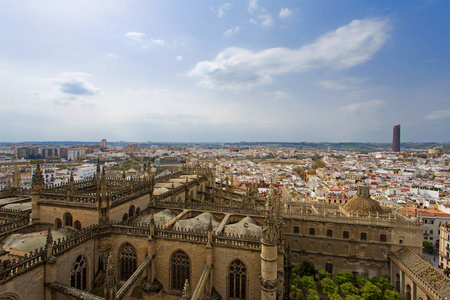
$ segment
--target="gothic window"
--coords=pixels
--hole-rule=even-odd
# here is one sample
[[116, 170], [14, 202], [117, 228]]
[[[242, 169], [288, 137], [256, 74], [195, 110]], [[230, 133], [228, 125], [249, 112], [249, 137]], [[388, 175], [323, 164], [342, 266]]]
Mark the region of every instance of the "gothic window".
[[57, 218], [56, 220], [55, 218], [55, 228], [58, 229], [62, 227], [62, 223], [61, 219]]
[[122, 222], [123, 220], [124, 222], [128, 220], [128, 215], [129, 214], [125, 213], [122, 218]]
[[298, 226], [294, 226], [293, 231], [294, 234], [298, 234], [299, 232], [299, 227]]
[[327, 231], [327, 237], [333, 237], [333, 230], [329, 229]]
[[80, 221], [76, 220], [74, 223], [74, 228], [77, 230], [81, 230], [81, 225]]
[[64, 214], [64, 225], [67, 226], [71, 226], [73, 225], [73, 221], [71, 213], [68, 212]]
[[387, 240], [386, 234], [381, 234], [380, 237], [380, 242], [386, 242]]
[[128, 214], [130, 218], [134, 216], [135, 210], [135, 209], [134, 205], [131, 205], [129, 209], [129, 214]]
[[331, 263], [326, 263], [325, 266], [325, 270], [330, 273], [332, 274], [333, 272], [333, 264]]
[[172, 254], [171, 259], [171, 290], [183, 290], [184, 284], [186, 279], [190, 282], [190, 260], [186, 253], [181, 250], [179, 250]]
[[349, 231], [344, 231], [343, 234], [343, 238], [345, 239], [349, 239]]
[[86, 290], [87, 288], [87, 266], [86, 259], [83, 255], [79, 255], [73, 264], [71, 272], [71, 287], [73, 287], [82, 290]]
[[131, 244], [127, 243], [121, 247], [120, 257], [119, 259], [120, 265], [120, 280], [128, 280], [129, 277], [136, 271], [137, 267], [137, 256], [136, 252], [134, 248]]
[[315, 228], [309, 228], [309, 235], [315, 235]]
[[365, 240], [363, 241], [367, 240], [367, 233], [363, 232], [360, 234], [360, 240]]
[[239, 259], [235, 259], [231, 264], [228, 271], [229, 277], [229, 295], [230, 299], [246, 299], [246, 289], [247, 273], [245, 265]]
[[139, 216], [140, 214], [140, 210], [139, 206], [136, 210], [136, 215]]

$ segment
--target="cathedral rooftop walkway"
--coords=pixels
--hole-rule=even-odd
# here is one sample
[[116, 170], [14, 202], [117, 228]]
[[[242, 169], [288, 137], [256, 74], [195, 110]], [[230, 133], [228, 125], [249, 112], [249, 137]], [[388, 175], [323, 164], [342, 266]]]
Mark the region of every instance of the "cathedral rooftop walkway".
[[97, 296], [96, 296], [85, 291], [80, 290], [73, 287], [70, 287], [57, 282], [54, 282], [47, 285], [53, 290], [60, 293], [71, 297], [71, 299], [95, 300], [104, 300], [104, 298]]

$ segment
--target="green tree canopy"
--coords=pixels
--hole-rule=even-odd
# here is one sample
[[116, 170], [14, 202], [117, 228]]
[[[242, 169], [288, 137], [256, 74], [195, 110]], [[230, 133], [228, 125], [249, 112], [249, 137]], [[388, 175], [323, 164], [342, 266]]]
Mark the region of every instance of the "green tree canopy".
[[335, 275], [335, 280], [338, 285], [340, 285], [344, 283], [349, 282], [354, 283], [355, 281], [355, 279], [351, 273], [347, 272], [340, 272]]
[[401, 300], [401, 297], [399, 293], [391, 290], [386, 290], [384, 294], [384, 298], [387, 300]]
[[368, 281], [370, 280], [366, 277], [360, 276], [361, 275], [356, 275], [356, 277], [355, 277], [357, 285], [361, 288], [365, 285], [367, 281]]
[[389, 280], [388, 278], [381, 276], [376, 276], [372, 278], [371, 282], [383, 291], [388, 290], [393, 290], [393, 285]]
[[298, 287], [307, 290], [312, 289], [316, 290], [317, 288], [316, 282], [314, 280], [311, 276], [304, 276], [300, 278]]
[[432, 243], [428, 241], [424, 241], [423, 244], [423, 248], [424, 248], [431, 251], [434, 249], [433, 243]]
[[340, 285], [340, 286], [342, 293], [347, 296], [350, 295], [358, 295], [360, 292], [358, 288], [354, 286], [351, 282], [347, 282]]
[[303, 261], [301, 265], [299, 266], [298, 271], [298, 275], [301, 276], [310, 276], [315, 277], [315, 276], [318, 272], [315, 268], [314, 264], [311, 262], [307, 261]]
[[333, 293], [335, 294], [328, 295], [328, 299], [331, 300], [343, 300], [341, 296], [337, 293]]
[[348, 295], [344, 298], [347, 300], [362, 300], [365, 298], [360, 297], [362, 296], [356, 295]]
[[321, 280], [321, 282], [322, 290], [325, 295], [329, 296], [329, 295], [337, 293], [339, 290], [339, 289], [331, 278], [325, 278]]
[[309, 289], [308, 292], [306, 299], [309, 300], [320, 300], [320, 298], [319, 298], [317, 290], [313, 289]]
[[383, 295], [381, 290], [375, 285], [372, 282], [368, 281], [367, 281], [363, 288], [361, 290], [361, 295], [364, 299], [377, 300], [381, 300], [383, 299]]
[[320, 270], [319, 273], [319, 277], [321, 280], [325, 278], [328, 278], [332, 279], [332, 274], [330, 273], [325, 270]]

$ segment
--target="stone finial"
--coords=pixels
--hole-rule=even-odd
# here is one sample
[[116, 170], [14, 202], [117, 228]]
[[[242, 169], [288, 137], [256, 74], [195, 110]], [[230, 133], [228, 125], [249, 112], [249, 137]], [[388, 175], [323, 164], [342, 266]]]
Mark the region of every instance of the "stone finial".
[[[106, 273], [106, 277], [114, 277], [114, 264], [112, 254], [110, 251], [107, 258]], [[107, 280], [106, 282], [107, 286], [109, 282], [110, 283], [111, 282]]]
[[48, 227], [48, 230], [46, 242], [47, 247], [52, 247], [53, 241], [53, 239], [51, 229], [52, 228]]
[[208, 227], [208, 231], [212, 231], [213, 229], [212, 223], [212, 219], [210, 215]]
[[191, 299], [191, 292], [189, 282], [187, 278], [185, 281], [182, 295], [181, 300], [187, 300]]
[[38, 163], [32, 179], [32, 192], [37, 193], [41, 193], [45, 186], [44, 180], [41, 169], [40, 168], [40, 164]]

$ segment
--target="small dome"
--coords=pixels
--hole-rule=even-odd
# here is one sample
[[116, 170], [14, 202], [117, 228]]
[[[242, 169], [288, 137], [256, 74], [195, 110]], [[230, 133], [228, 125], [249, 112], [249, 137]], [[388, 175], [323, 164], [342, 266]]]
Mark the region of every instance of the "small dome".
[[370, 198], [370, 190], [369, 186], [362, 185], [358, 187], [357, 194], [346, 203], [343, 207], [347, 212], [352, 212], [357, 213], [362, 215], [366, 215], [370, 213], [383, 213], [384, 211], [382, 207], [380, 206], [378, 202]]

